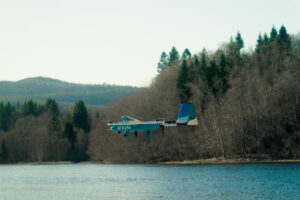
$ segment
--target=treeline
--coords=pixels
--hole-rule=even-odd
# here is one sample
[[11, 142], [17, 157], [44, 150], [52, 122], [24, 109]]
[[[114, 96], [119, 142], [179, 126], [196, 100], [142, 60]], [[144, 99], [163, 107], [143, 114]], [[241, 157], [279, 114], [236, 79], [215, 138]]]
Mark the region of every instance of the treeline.
[[[174, 46], [169, 53], [162, 52], [157, 68], [158, 74], [149, 87], [141, 89], [136, 93], [127, 97], [123, 97], [121, 101], [104, 108], [86, 108], [83, 101], [76, 102], [75, 106], [70, 108], [59, 107], [54, 99], [48, 99], [44, 105], [33, 101], [27, 101], [21, 105], [17, 104], [13, 106], [9, 103], [0, 103], [0, 158], [1, 162], [59, 161], [63, 160], [82, 161], [88, 160], [102, 162], [125, 163], [153, 163], [161, 161], [194, 159], [215, 157], [272, 158], [291, 159], [300, 158], [300, 35], [289, 35], [284, 25], [278, 31], [274, 26], [269, 34], [259, 34], [255, 49], [251, 51], [245, 51], [242, 35], [239, 33], [227, 43], [223, 45], [215, 52], [204, 51], [194, 55], [186, 48], [181, 56]], [[110, 131], [106, 121], [119, 121], [121, 115], [129, 115], [141, 120], [152, 120], [164, 118], [164, 120], [176, 120], [181, 102], [190, 102], [195, 106], [200, 125], [187, 127], [182, 126], [166, 128], [164, 137], [160, 131], [153, 132], [153, 140], [146, 140], [143, 133], [138, 133], [138, 137], [131, 141], [114, 132]]]
[[[245, 51], [242, 35], [239, 33], [227, 43], [223, 45], [215, 52], [208, 52], [204, 49], [200, 54], [192, 55], [187, 48], [181, 56], [174, 46], [169, 54], [163, 52], [157, 67], [158, 75], [149, 87], [128, 98], [124, 98], [118, 103], [104, 109], [102, 118], [95, 122], [90, 136], [89, 154], [92, 160], [99, 161], [126, 162], [151, 162], [219, 157], [290, 158], [300, 158], [300, 47], [300, 35], [291, 35], [287, 33], [286, 29], [283, 25], [278, 31], [274, 26], [269, 34], [259, 34], [255, 50], [251, 51]], [[177, 118], [178, 109], [181, 102], [190, 102], [195, 105], [199, 121], [199, 125], [195, 127], [175, 127], [166, 129], [164, 138], [157, 130], [157, 135], [153, 134], [153, 141], [148, 141], [141, 137], [136, 138], [133, 142], [127, 142], [117, 134], [113, 134], [106, 130], [105, 121], [112, 120], [117, 121], [121, 115], [130, 115], [142, 120], [163, 118], [167, 120], [173, 120]]]
[[102, 84], [78, 84], [65, 82], [58, 80], [49, 78], [41, 77], [37, 77], [33, 78], [29, 78], [25, 79], [15, 82], [4, 81], [0, 81], [0, 101], [9, 101], [13, 106], [26, 100], [31, 99], [35, 101], [40, 103], [44, 103], [48, 98], [53, 98], [62, 106], [68, 107], [73, 104], [76, 100], [80, 99], [84, 101], [86, 105], [93, 106], [104, 106], [118, 101], [124, 96], [129, 96], [135, 92], [140, 88], [128, 86], [122, 86]]
[[59, 107], [55, 99], [47, 99], [46, 104], [39, 104], [31, 100], [25, 102], [21, 105], [12, 106], [9, 102], [6, 103], [0, 102], [0, 139], [1, 143], [0, 150], [0, 162], [4, 163], [9, 162], [22, 162], [45, 161], [62, 161], [66, 160], [75, 161], [83, 161], [88, 160], [88, 156], [86, 152], [88, 147], [88, 134], [90, 130], [90, 124], [91, 124], [87, 109], [83, 101], [77, 101], [74, 107], [67, 109]]

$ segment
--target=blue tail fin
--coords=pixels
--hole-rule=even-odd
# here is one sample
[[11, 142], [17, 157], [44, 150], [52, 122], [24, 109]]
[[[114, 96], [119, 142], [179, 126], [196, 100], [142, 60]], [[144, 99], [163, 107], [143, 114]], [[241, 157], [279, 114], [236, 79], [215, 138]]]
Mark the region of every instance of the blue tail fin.
[[178, 118], [176, 122], [177, 124], [192, 125], [198, 125], [198, 122], [196, 113], [193, 105], [188, 103], [183, 103], [185, 104], [181, 104], [180, 110], [178, 116]]

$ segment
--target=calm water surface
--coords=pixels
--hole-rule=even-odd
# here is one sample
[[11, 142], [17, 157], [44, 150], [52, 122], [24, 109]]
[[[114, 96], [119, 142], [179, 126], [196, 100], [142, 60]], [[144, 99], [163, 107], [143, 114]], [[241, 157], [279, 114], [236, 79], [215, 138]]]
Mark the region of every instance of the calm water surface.
[[201, 199], [300, 199], [300, 163], [286, 164], [282, 164], [244, 164], [222, 165], [186, 165], [182, 166], [146, 165], [71, 164], [59, 165], [4, 165], [0, 166], [0, 199], [7, 200], [35, 200], [40, 199], [44, 200], [61, 199], [75, 200], [90, 199], [123, 199], [135, 200], [166, 199], [179, 200], [190, 199], [194, 200]]

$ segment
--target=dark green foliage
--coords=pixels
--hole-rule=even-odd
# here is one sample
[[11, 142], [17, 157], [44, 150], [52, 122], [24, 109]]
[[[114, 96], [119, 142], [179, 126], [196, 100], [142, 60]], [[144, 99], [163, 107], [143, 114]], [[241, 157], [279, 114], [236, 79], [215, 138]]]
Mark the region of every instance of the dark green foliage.
[[228, 66], [227, 63], [226, 58], [223, 52], [220, 57], [220, 61], [218, 71], [218, 76], [220, 80], [221, 86], [221, 90], [219, 87], [219, 89], [217, 89], [222, 91], [222, 93], [225, 93], [230, 86], [229, 87], [228, 78], [229, 73], [230, 72], [226, 71], [231, 69], [226, 66]]
[[61, 106], [67, 107], [71, 105], [80, 98], [88, 105], [93, 106], [103, 106], [114, 103], [119, 100], [124, 96], [130, 95], [140, 90], [137, 87], [109, 85], [105, 84], [100, 85], [96, 84], [95, 85], [89, 84], [77, 84], [65, 82], [59, 80], [48, 78], [38, 77], [21, 80], [16, 82], [0, 81], [0, 101], [10, 101], [13, 105], [17, 105], [17, 101], [22, 102], [27, 101], [31, 99], [39, 103], [44, 103], [47, 99], [51, 98], [56, 100]]
[[[60, 115], [56, 101], [53, 99], [48, 99], [45, 104], [38, 104], [32, 100], [24, 102], [21, 110], [15, 110], [13, 106], [11, 106], [10, 102], [6, 103], [0, 102], [0, 141], [4, 141], [0, 149], [0, 162], [5, 162], [10, 159], [11, 162], [28, 161], [58, 161], [62, 160], [83, 161], [88, 159], [88, 155], [86, 153], [88, 146], [88, 136], [81, 129], [76, 132], [74, 128], [73, 122], [66, 122], [64, 125], [64, 129], [61, 128], [61, 121], [67, 121], [71, 113], [68, 113], [68, 111], [64, 110], [63, 115]], [[83, 102], [78, 104], [84, 106]], [[84, 130], [88, 132], [89, 128]], [[77, 138], [77, 132], [80, 136]], [[5, 145], [9, 143], [9, 147]], [[9, 158], [7, 153], [9, 151]]]
[[191, 90], [186, 84], [190, 81], [189, 78], [189, 70], [186, 59], [185, 61], [184, 59], [180, 68], [178, 78], [177, 87], [180, 91], [180, 96], [181, 102], [188, 102], [188, 101], [191, 96]]
[[242, 38], [240, 33], [238, 32], [235, 39], [238, 51], [240, 51], [244, 46], [244, 42]]
[[80, 100], [76, 102], [73, 113], [73, 122], [75, 127], [79, 129], [83, 129], [86, 133], [89, 132], [90, 128], [89, 120], [88, 115], [88, 113], [83, 101]]
[[179, 60], [180, 58], [180, 56], [176, 48], [174, 47], [173, 46], [169, 54], [169, 65], [170, 65], [174, 62]]
[[73, 124], [72, 122], [65, 122], [65, 124], [63, 136], [68, 139], [72, 146], [74, 146], [75, 143], [77, 138], [77, 133], [74, 131]]
[[195, 55], [194, 58], [194, 63], [193, 64], [198, 67], [200, 66], [200, 64], [198, 56]]
[[207, 66], [206, 55], [207, 57], [206, 52], [206, 51], [207, 50], [203, 49], [201, 54], [201, 58], [198, 70], [198, 73], [204, 77], [205, 77], [205, 75], [207, 70]]
[[291, 48], [291, 39], [287, 32], [285, 27], [282, 25], [279, 31], [278, 40], [277, 40], [279, 47], [281, 51], [288, 50]]
[[182, 59], [183, 60], [190, 59], [192, 55], [190, 51], [186, 48], [182, 54], [181, 60]]
[[263, 42], [265, 45], [269, 44], [269, 40], [270, 40], [266, 32], [264, 35]]
[[270, 40], [271, 42], [276, 40], [278, 33], [275, 27], [273, 25], [270, 35]]
[[3, 102], [0, 102], [0, 130], [7, 131], [9, 130], [12, 125], [13, 121], [12, 119], [14, 111], [14, 106], [13, 108], [9, 102], [7, 102], [4, 106]]
[[256, 53], [260, 53], [260, 50], [264, 42], [261, 34], [259, 34], [257, 41], [257, 42], [255, 50]]
[[240, 50], [244, 47], [244, 42], [242, 38], [240, 33], [238, 32], [234, 41], [232, 37], [231, 37], [230, 41], [226, 46], [225, 52], [226, 52], [228, 63], [231, 66], [240, 66], [241, 58]]
[[37, 104], [37, 102], [34, 102], [31, 100], [27, 101], [25, 101], [22, 107], [22, 111], [24, 116], [28, 116], [31, 115], [36, 117], [40, 115], [41, 113], [42, 115], [43, 110], [43, 106]]
[[54, 115], [57, 116], [59, 115], [59, 109], [55, 99], [52, 99], [50, 98], [46, 100], [46, 103], [44, 107], [44, 112], [49, 112]]
[[0, 150], [0, 163], [2, 163], [7, 162], [8, 156], [8, 152], [6, 146], [5, 140], [2, 140], [2, 142]]
[[[93, 161], [123, 163], [147, 163], [172, 160], [187, 160], [216, 157], [235, 158], [267, 158], [300, 159], [300, 100], [299, 49], [300, 39], [290, 36], [283, 27], [276, 36], [263, 35], [258, 37], [255, 53], [246, 51], [240, 54], [239, 50], [242, 46], [238, 37], [223, 46], [215, 52], [207, 52], [203, 51], [189, 59], [183, 59], [175, 62], [163, 73], [159, 73], [151, 86], [130, 97], [123, 99], [116, 104], [104, 108], [94, 109], [88, 114], [83, 102], [78, 101], [75, 106], [73, 116], [74, 122], [70, 122], [72, 111], [64, 110], [56, 112], [55, 99], [47, 101], [45, 105], [38, 106], [37, 102], [24, 102], [24, 112], [29, 113], [25, 118], [20, 109], [15, 110], [11, 104], [0, 103], [0, 128], [0, 141], [6, 140], [0, 148], [0, 162], [38, 161], [63, 160], [81, 161], [90, 159]], [[145, 140], [142, 133], [132, 141], [124, 141], [123, 137], [108, 130], [105, 122], [109, 120], [118, 120], [120, 116], [127, 114], [142, 120], [155, 119], [162, 117], [167, 120], [172, 120], [176, 119], [180, 102], [192, 102], [198, 114], [199, 126], [194, 126], [166, 128], [164, 137], [159, 134], [154, 134], [151, 142]], [[85, 134], [87, 123], [90, 128], [89, 116], [93, 121], [89, 134]], [[36, 112], [32, 108], [40, 109], [40, 114], [34, 117]], [[11, 116], [8, 124], [6, 118], [10, 110]], [[63, 121], [64, 131], [59, 127]], [[287, 48], [292, 37], [291, 48]], [[8, 127], [8, 131], [3, 131], [3, 127]], [[48, 113], [59, 113], [57, 116]]]
[[157, 67], [157, 72], [159, 73], [169, 65], [169, 59], [168, 55], [164, 52], [163, 51], [160, 57], [160, 60]]

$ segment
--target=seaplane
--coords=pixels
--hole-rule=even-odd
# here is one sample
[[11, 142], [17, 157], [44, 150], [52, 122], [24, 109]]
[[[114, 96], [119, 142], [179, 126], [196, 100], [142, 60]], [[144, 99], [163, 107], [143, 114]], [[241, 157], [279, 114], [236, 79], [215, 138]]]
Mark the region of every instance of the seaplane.
[[189, 103], [185, 103], [181, 104], [177, 120], [175, 121], [156, 120], [152, 121], [141, 121], [137, 119], [127, 116], [123, 116], [121, 117], [122, 121], [120, 122], [115, 122], [111, 121], [106, 124], [109, 126], [111, 126], [110, 130], [114, 131], [120, 133], [118, 134], [124, 133], [124, 137], [129, 138], [129, 136], [132, 141], [133, 139], [133, 132], [136, 137], [138, 136], [138, 132], [146, 132], [145, 137], [146, 139], [150, 138], [150, 141], [152, 138], [151, 131], [153, 131], [161, 129], [163, 137], [164, 136], [165, 128], [166, 127], [184, 126], [184, 125], [188, 126], [190, 125], [195, 126], [193, 125], [198, 125], [198, 121], [196, 113], [193, 105]]

